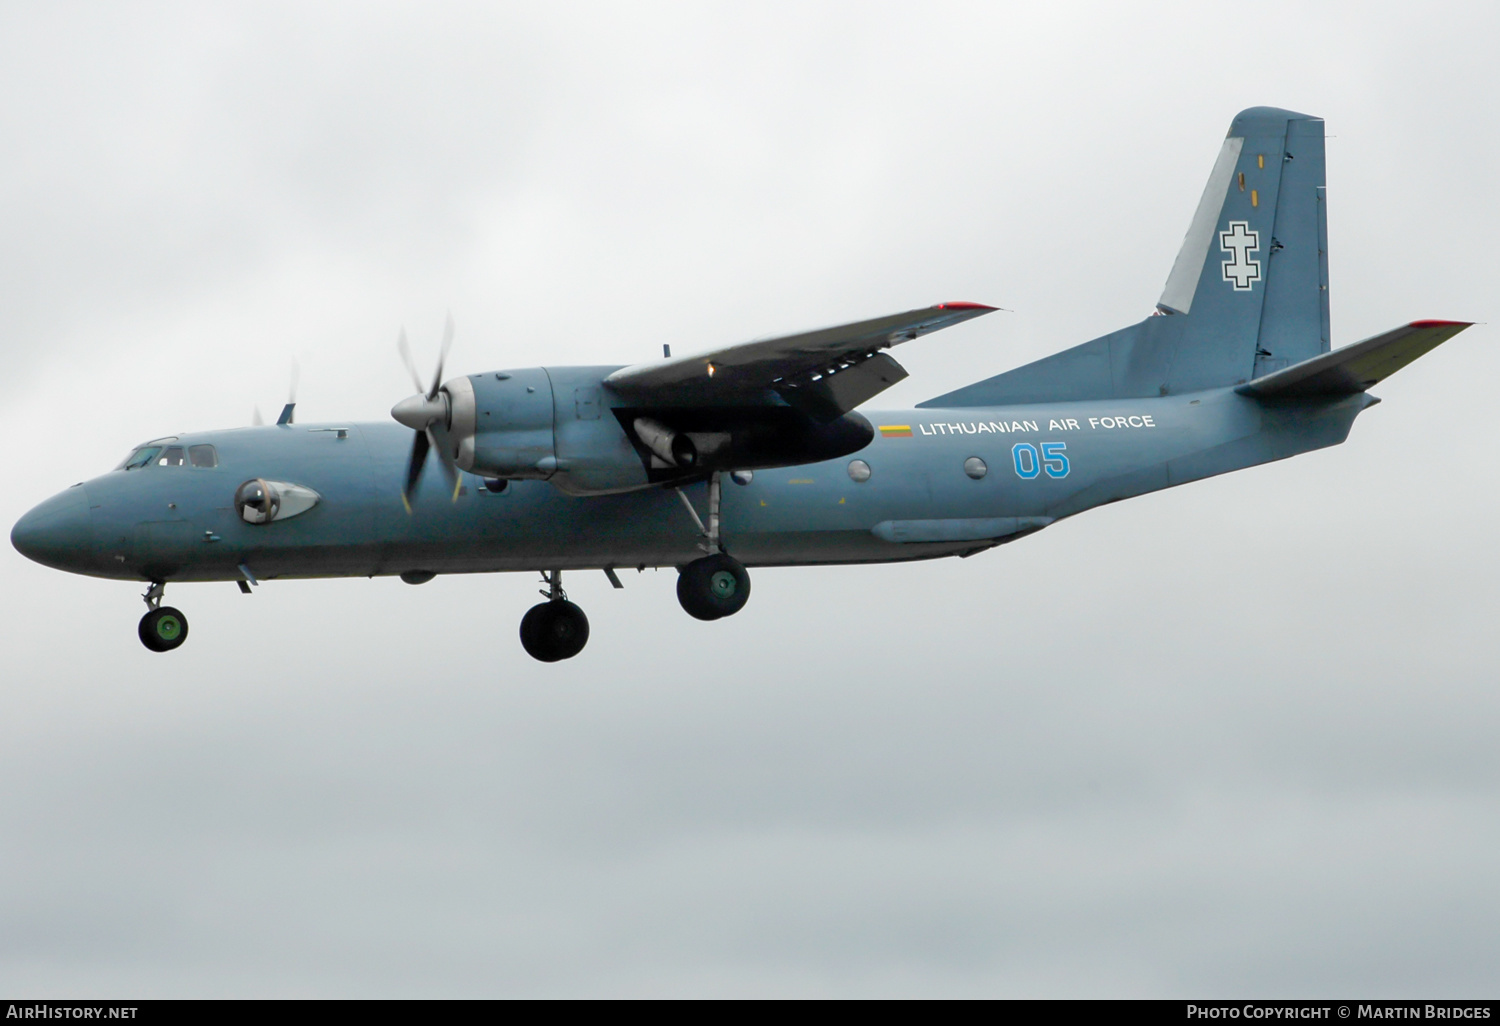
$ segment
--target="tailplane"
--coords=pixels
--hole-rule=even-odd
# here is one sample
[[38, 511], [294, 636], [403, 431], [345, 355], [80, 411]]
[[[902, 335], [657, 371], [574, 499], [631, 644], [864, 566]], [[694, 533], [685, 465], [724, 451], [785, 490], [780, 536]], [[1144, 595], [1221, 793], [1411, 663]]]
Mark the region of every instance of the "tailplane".
[[924, 407], [983, 406], [1018, 403], [1155, 396], [1244, 384], [1329, 351], [1329, 324], [1323, 120], [1278, 108], [1258, 107], [1241, 112], [1232, 122], [1154, 314], [1139, 323], [1036, 362], [919, 404]]
[[1429, 320], [1415, 322], [1360, 342], [1315, 357], [1239, 386], [1237, 392], [1265, 400], [1345, 396], [1365, 391], [1470, 326], [1471, 322]]

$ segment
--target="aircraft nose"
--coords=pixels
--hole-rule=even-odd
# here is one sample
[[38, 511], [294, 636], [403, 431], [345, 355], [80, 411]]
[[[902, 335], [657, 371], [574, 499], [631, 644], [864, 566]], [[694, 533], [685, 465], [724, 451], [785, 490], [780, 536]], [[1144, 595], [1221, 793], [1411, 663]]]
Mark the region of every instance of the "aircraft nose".
[[15, 524], [11, 533], [12, 544], [21, 554], [34, 561], [54, 568], [68, 570], [87, 563], [91, 555], [93, 536], [88, 497], [84, 487], [79, 484], [43, 502], [27, 513]]

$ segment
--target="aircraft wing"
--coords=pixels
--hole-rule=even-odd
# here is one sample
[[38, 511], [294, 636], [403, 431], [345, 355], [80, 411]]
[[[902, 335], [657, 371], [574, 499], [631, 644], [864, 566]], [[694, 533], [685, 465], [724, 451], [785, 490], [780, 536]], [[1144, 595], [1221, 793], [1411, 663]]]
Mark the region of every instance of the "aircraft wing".
[[1260, 398], [1282, 398], [1352, 394], [1362, 392], [1393, 374], [1470, 326], [1470, 322], [1427, 320], [1417, 321], [1385, 333], [1306, 360], [1237, 387], [1236, 392]]
[[987, 313], [996, 308], [963, 302], [943, 304], [855, 323], [738, 344], [709, 352], [624, 367], [605, 378], [605, 385], [628, 399], [652, 406], [725, 405], [763, 402], [771, 392], [818, 420], [833, 420], [907, 376], [906, 370], [882, 350]]

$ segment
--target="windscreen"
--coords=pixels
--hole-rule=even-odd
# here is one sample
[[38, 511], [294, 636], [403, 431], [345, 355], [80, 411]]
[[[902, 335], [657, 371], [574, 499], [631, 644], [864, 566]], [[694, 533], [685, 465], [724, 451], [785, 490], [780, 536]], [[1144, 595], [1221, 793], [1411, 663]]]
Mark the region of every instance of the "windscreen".
[[148, 465], [161, 450], [161, 446], [143, 446], [132, 452], [116, 469], [129, 471], [141, 468]]

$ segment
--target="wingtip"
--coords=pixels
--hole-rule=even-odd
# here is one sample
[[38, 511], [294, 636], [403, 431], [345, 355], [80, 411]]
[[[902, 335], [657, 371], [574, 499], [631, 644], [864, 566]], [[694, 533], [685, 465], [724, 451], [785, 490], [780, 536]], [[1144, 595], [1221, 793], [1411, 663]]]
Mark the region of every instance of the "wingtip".
[[997, 308], [989, 305], [972, 302], [948, 302], [938, 304], [936, 308], [942, 310], [974, 310], [988, 312], [996, 310]]
[[1432, 319], [1412, 321], [1408, 326], [1412, 328], [1457, 327], [1466, 327], [1471, 326], [1476, 322], [1468, 322], [1452, 320]]

